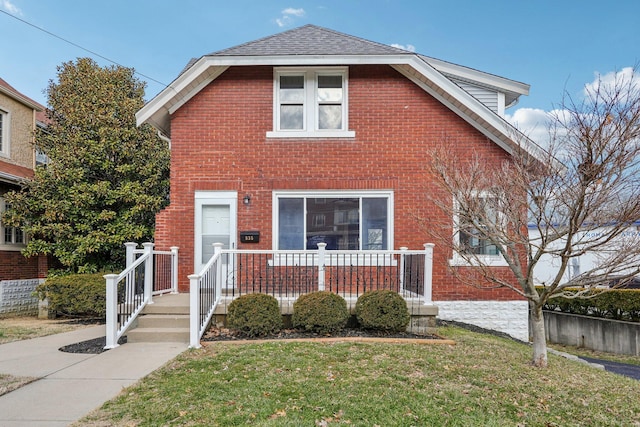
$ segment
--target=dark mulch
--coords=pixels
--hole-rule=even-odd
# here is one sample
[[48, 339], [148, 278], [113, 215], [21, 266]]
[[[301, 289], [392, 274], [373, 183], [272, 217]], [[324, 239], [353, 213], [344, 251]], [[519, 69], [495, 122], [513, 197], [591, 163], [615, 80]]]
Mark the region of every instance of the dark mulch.
[[[89, 354], [99, 354], [103, 352], [109, 350], [104, 348], [106, 344], [106, 336], [97, 338], [65, 346], [59, 348], [59, 351], [64, 352], [70, 353]], [[118, 344], [123, 344], [127, 342], [127, 337], [125, 336], [118, 339]]]
[[202, 336], [202, 341], [223, 341], [246, 340], [263, 340], [267, 339], [271, 340], [331, 338], [355, 337], [362, 338], [390, 338], [413, 339], [441, 339], [441, 337], [434, 335], [422, 334], [418, 334], [407, 332], [390, 332], [374, 330], [368, 330], [357, 328], [346, 328], [338, 332], [327, 334], [322, 334], [294, 329], [284, 329], [277, 333], [256, 337], [251, 337], [239, 331], [221, 327], [212, 327]]

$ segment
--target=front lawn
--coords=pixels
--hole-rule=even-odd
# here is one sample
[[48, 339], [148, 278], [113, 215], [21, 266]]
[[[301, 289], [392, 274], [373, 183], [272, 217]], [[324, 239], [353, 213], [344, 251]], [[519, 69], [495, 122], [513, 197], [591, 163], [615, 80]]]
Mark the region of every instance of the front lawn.
[[528, 365], [531, 353], [529, 346], [506, 339], [471, 332], [454, 327], [442, 327], [439, 333], [457, 341], [456, 345], [385, 344], [339, 342], [333, 343], [294, 343], [285, 341], [246, 344], [216, 343], [200, 350], [188, 351], [166, 366], [130, 388], [76, 425], [111, 425], [294, 426], [330, 426], [337, 425], [377, 426], [517, 426], [640, 425], [640, 382], [592, 368], [569, 360], [550, 355], [550, 368], [541, 370]]

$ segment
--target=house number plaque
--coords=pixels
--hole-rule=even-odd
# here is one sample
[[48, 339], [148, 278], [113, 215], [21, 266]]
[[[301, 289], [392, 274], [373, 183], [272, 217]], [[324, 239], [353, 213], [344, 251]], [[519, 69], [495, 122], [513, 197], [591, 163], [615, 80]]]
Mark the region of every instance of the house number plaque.
[[240, 234], [240, 242], [243, 243], [259, 243], [260, 237], [260, 232], [258, 231], [241, 231]]

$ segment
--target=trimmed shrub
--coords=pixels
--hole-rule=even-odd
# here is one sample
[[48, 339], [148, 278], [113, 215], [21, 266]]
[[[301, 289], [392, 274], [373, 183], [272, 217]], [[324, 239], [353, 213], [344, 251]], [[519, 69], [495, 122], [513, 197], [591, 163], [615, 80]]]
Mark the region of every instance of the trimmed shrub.
[[357, 300], [355, 308], [356, 317], [361, 327], [365, 329], [372, 329], [397, 332], [405, 331], [410, 321], [410, 315], [405, 300], [396, 292], [389, 290], [377, 290], [363, 293]]
[[237, 330], [251, 337], [263, 336], [280, 331], [283, 326], [283, 322], [281, 312], [277, 301], [274, 297], [269, 295], [256, 293], [243, 295], [233, 300], [229, 305], [226, 319], [227, 323], [227, 327]]
[[75, 317], [93, 317], [106, 318], [106, 282], [102, 273], [97, 274], [74, 274], [47, 278], [45, 282], [40, 285], [35, 289], [40, 299], [48, 298], [49, 310], [59, 315]]
[[[569, 298], [561, 296], [555, 296], [549, 299], [543, 308], [547, 310], [558, 311], [566, 313], [575, 314], [637, 322], [640, 321], [640, 290], [632, 289], [593, 289], [588, 298]], [[577, 292], [577, 289], [568, 288], [565, 292]]]
[[350, 316], [345, 299], [339, 295], [325, 291], [318, 291], [300, 296], [293, 305], [292, 324], [294, 328], [325, 334], [333, 333], [344, 329]]

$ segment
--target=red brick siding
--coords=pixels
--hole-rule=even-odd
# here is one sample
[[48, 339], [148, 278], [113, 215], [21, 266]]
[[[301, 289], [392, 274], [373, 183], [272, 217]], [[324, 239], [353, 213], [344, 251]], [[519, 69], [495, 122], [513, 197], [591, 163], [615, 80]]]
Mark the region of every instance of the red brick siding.
[[[451, 151], [462, 158], [478, 152], [489, 162], [497, 163], [508, 157], [505, 152], [436, 100], [388, 66], [352, 66], [349, 70], [349, 128], [357, 133], [355, 139], [266, 139], [266, 132], [273, 129], [273, 72], [272, 67], [230, 68], [172, 115], [171, 205], [157, 216], [156, 243], [159, 248], [180, 247], [180, 290], [188, 290], [187, 275], [193, 273], [194, 229], [194, 192], [198, 190], [218, 190], [239, 191], [238, 230], [260, 230], [260, 243], [244, 247], [254, 249], [272, 249], [272, 191], [290, 189], [310, 190], [371, 189], [394, 190], [394, 248], [421, 249], [430, 238], [421, 230], [414, 216], [436, 219], [439, 210], [426, 201], [425, 194], [437, 190], [427, 172], [425, 165], [432, 148], [451, 143]], [[511, 300], [516, 294], [505, 290], [482, 291], [456, 283], [446, 268], [450, 254], [436, 246], [434, 257], [434, 299], [470, 299]], [[250, 206], [243, 205], [241, 199], [248, 192], [252, 197]]]
[[24, 279], [45, 278], [47, 274], [47, 270], [48, 264], [46, 256], [37, 256], [29, 258], [25, 258], [19, 251], [0, 251], [0, 280], [15, 280]]

